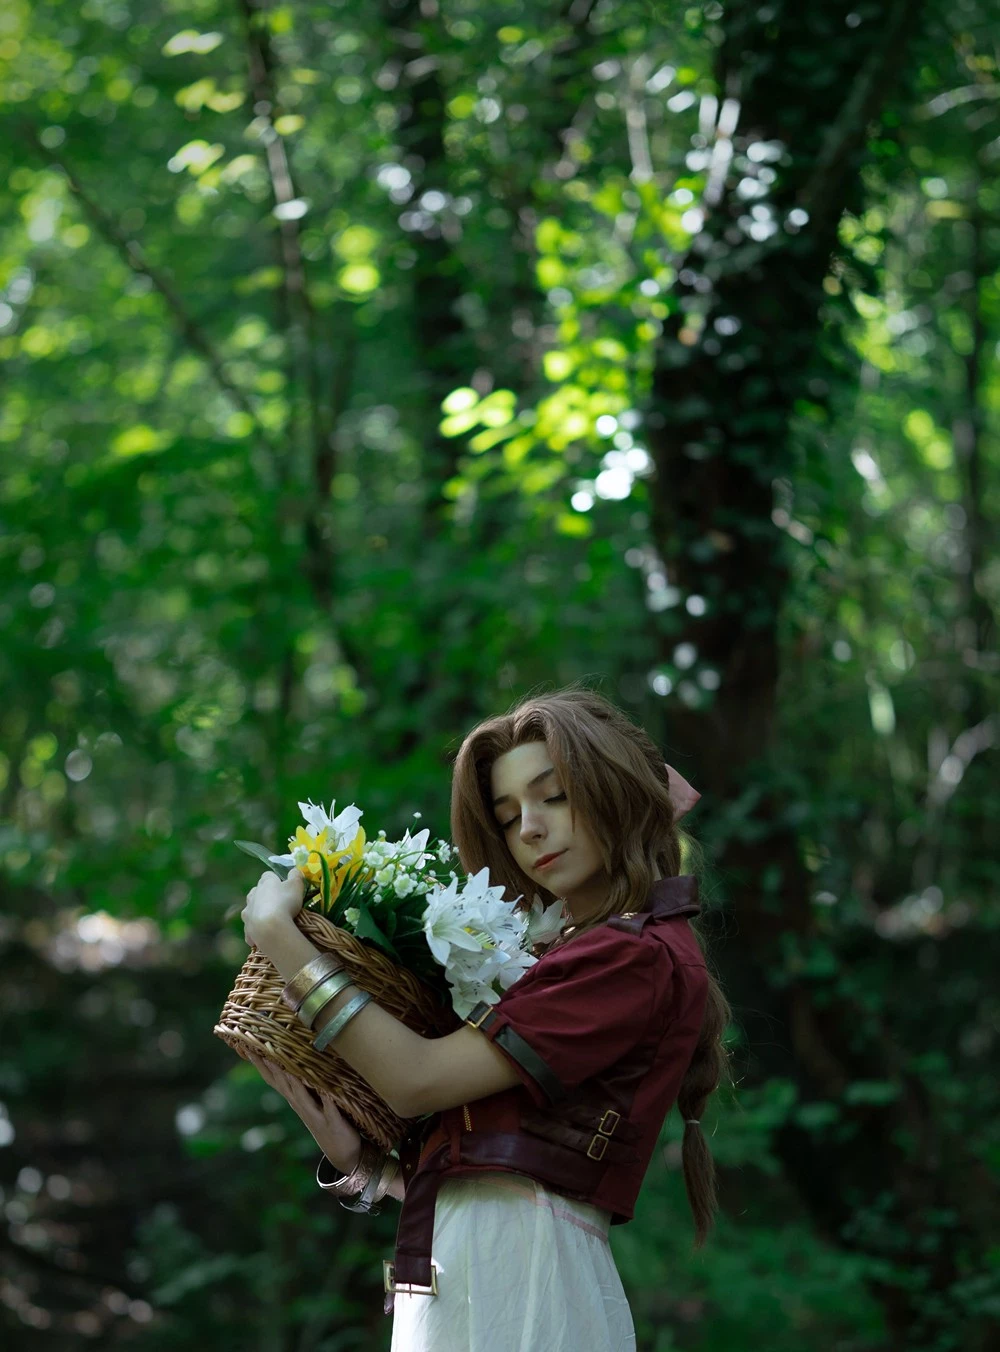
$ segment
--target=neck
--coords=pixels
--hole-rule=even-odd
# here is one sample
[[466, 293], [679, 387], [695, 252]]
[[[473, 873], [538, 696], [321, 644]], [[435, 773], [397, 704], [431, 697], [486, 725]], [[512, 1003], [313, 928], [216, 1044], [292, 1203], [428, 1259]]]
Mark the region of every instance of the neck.
[[[563, 905], [562, 914], [566, 920], [565, 931], [571, 931], [597, 914], [607, 901], [607, 879], [605, 876], [593, 890], [586, 888], [582, 891], [574, 893], [571, 897], [562, 899]], [[663, 876], [658, 868], [654, 864], [652, 882], [660, 881]]]

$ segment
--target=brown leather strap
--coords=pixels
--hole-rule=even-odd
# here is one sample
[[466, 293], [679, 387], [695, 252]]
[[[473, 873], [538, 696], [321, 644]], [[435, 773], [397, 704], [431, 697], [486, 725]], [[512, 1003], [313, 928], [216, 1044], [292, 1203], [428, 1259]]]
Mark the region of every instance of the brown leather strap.
[[440, 1113], [435, 1113], [416, 1121], [398, 1144], [398, 1152], [405, 1190], [416, 1169], [422, 1149], [429, 1135], [440, 1118]]
[[[562, 1100], [569, 1092], [549, 1066], [526, 1041], [508, 1024], [501, 1028], [492, 1041], [500, 1046], [530, 1074], [552, 1103]], [[470, 1012], [464, 1022], [485, 1032], [489, 1030], [499, 1017], [493, 1006], [481, 1001]]]
[[609, 1129], [603, 1131], [594, 1127], [584, 1128], [543, 1113], [523, 1111], [521, 1115], [521, 1128], [531, 1134], [582, 1153], [592, 1159], [620, 1165], [635, 1164], [638, 1160], [638, 1153], [624, 1140], [612, 1139], [616, 1114], [610, 1114], [607, 1119]]
[[[503, 1167], [531, 1177], [568, 1195], [585, 1199], [593, 1193], [611, 1161], [610, 1156], [598, 1161], [558, 1143], [528, 1138], [518, 1133], [462, 1133], [459, 1145], [459, 1161], [453, 1165], [449, 1163], [450, 1145], [445, 1142], [426, 1159], [405, 1190], [397, 1232], [394, 1261], [394, 1276], [396, 1284], [430, 1288], [432, 1271], [431, 1262], [436, 1196], [443, 1180], [441, 1170], [448, 1168], [447, 1178], [473, 1177], [485, 1166]], [[387, 1292], [384, 1312], [393, 1312], [392, 1292]], [[462, 1164], [476, 1167], [463, 1172]], [[606, 1148], [610, 1150], [615, 1144], [609, 1141]]]

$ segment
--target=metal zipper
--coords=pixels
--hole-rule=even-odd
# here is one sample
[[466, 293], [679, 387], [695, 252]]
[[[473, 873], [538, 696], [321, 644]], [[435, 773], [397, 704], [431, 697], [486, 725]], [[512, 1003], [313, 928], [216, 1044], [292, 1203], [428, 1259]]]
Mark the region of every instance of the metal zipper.
[[465, 1129], [469, 1131], [472, 1130], [470, 1113], [467, 1106], [463, 1104], [463, 1112], [465, 1125]]

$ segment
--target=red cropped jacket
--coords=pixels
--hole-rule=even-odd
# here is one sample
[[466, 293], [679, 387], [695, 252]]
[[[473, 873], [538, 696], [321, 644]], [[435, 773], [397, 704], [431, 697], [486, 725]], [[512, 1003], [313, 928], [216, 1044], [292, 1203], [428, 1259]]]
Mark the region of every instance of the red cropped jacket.
[[532, 1177], [554, 1191], [610, 1211], [612, 1225], [628, 1221], [667, 1114], [674, 1102], [700, 1036], [709, 982], [701, 950], [686, 918], [699, 912], [696, 878], [688, 875], [655, 881], [643, 910], [627, 916], [616, 915], [573, 939], [559, 940], [494, 1004], [479, 1003], [466, 1018], [508, 1056], [523, 1084], [433, 1115], [401, 1142], [399, 1153], [405, 1188], [393, 1260], [384, 1262], [385, 1310], [391, 1313], [395, 1289], [437, 1294], [437, 1280], [431, 1257], [436, 1193], [443, 1180], [497, 1169]]

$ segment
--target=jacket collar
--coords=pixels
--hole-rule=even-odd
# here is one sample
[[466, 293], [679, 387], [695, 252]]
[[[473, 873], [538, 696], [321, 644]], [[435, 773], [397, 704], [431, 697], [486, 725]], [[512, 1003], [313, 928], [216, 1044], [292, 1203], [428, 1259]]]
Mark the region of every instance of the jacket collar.
[[681, 875], [657, 880], [652, 884], [646, 904], [639, 911], [650, 912], [655, 919], [673, 915], [697, 915], [701, 909], [698, 897], [698, 879], [692, 875]]
[[[649, 921], [678, 916], [693, 916], [699, 914], [701, 908], [698, 899], [698, 880], [692, 875], [681, 875], [657, 880], [652, 884], [645, 905], [625, 916], [617, 914], [611, 916], [601, 923], [612, 928], [639, 935]], [[544, 951], [551, 952], [576, 938], [574, 932], [564, 933]]]

